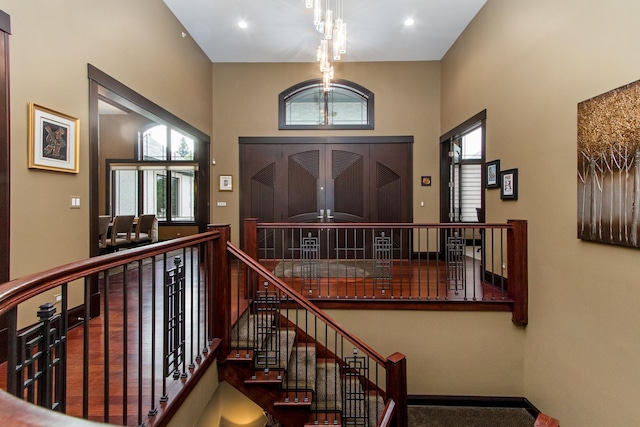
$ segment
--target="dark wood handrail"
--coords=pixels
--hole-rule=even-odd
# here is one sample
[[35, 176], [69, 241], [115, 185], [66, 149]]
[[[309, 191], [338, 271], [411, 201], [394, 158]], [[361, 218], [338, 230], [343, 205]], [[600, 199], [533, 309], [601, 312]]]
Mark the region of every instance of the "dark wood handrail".
[[376, 427], [387, 427], [390, 425], [394, 412], [395, 406], [395, 402], [393, 399], [389, 399], [386, 404], [381, 417]]
[[325, 313], [320, 310], [302, 295], [289, 288], [283, 281], [276, 277], [266, 268], [237, 248], [231, 243], [227, 241], [227, 247], [228, 251], [244, 263], [254, 270], [257, 271], [265, 277], [269, 277], [272, 283], [289, 298], [333, 328], [343, 336], [350, 342], [358, 347], [379, 365], [384, 367], [386, 364], [386, 359], [348, 331], [341, 325]]
[[470, 222], [468, 223], [257, 223], [257, 228], [270, 229], [293, 228], [318, 229], [332, 228], [341, 229], [350, 229], [354, 228], [363, 229], [374, 229], [387, 228], [404, 229], [427, 228], [450, 229], [470, 228], [497, 229], [509, 229], [514, 226], [509, 223], [505, 224]]
[[131, 249], [85, 260], [70, 263], [10, 281], [0, 285], [0, 316], [13, 307], [43, 292], [92, 274], [107, 270], [129, 262], [135, 262], [149, 257], [156, 256], [171, 250], [176, 250], [206, 242], [219, 235], [219, 231], [209, 231], [204, 233]]

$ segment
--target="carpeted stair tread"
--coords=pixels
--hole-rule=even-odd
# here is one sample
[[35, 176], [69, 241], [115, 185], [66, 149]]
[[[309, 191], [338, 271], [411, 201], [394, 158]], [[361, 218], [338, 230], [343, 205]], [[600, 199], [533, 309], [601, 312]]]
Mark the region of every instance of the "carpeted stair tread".
[[250, 315], [247, 310], [240, 318], [236, 324], [232, 329], [231, 340], [232, 340], [231, 344], [232, 348], [242, 348], [251, 349], [256, 348], [259, 337], [265, 336], [271, 325], [273, 325], [274, 315]]
[[290, 355], [293, 350], [294, 344], [297, 334], [295, 330], [281, 330], [266, 337], [260, 348], [256, 351], [255, 358], [255, 368], [286, 369]]
[[376, 426], [381, 415], [384, 409], [384, 402], [381, 396], [374, 392], [365, 394], [359, 377], [353, 376], [348, 376], [343, 379], [345, 401], [343, 411], [343, 424], [347, 426], [352, 425], [356, 425], [361, 426], [365, 425], [370, 426]]
[[319, 411], [329, 411], [342, 410], [342, 381], [339, 370], [338, 364], [331, 362], [326, 362], [317, 362], [316, 387], [316, 398], [312, 405], [312, 410]]
[[285, 385], [286, 389], [293, 390], [314, 390], [316, 382], [316, 352], [315, 345], [311, 344], [300, 344], [294, 347], [290, 357], [289, 362]]

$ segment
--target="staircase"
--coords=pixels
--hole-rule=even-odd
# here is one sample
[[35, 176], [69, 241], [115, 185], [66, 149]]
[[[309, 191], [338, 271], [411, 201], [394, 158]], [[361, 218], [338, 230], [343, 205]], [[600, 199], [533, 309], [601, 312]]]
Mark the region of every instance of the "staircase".
[[257, 403], [284, 427], [295, 427], [321, 425], [376, 427], [384, 409], [383, 392], [370, 380], [368, 358], [359, 356], [353, 348], [347, 357], [337, 355], [325, 345], [311, 338], [305, 330], [289, 321], [280, 313], [279, 298], [265, 290], [242, 315], [232, 329], [231, 352], [224, 363], [220, 364], [221, 377]]
[[[370, 427], [387, 426], [407, 427], [407, 392], [406, 357], [397, 352], [385, 358], [332, 319], [324, 312], [250, 256], [227, 241], [226, 247], [218, 249], [236, 261], [237, 280], [231, 282], [229, 263], [221, 263], [217, 270], [222, 283], [230, 283], [231, 287], [214, 288], [214, 293], [223, 303], [219, 311], [211, 313], [220, 320], [214, 323], [213, 335], [221, 338], [220, 352], [218, 360], [219, 377], [247, 396], [264, 410], [269, 420], [268, 426], [298, 427], [322, 425]], [[240, 314], [233, 325], [231, 318], [231, 312]]]

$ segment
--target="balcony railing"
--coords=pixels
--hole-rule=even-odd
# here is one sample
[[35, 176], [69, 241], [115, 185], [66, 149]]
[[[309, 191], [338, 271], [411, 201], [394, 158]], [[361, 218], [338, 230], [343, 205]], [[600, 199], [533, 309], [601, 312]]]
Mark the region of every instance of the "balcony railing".
[[527, 221], [512, 220], [505, 224], [466, 223], [444, 224], [364, 223], [258, 223], [256, 219], [246, 219], [244, 226], [244, 250], [285, 283], [322, 307], [333, 307], [369, 304], [382, 308], [396, 308], [401, 304], [404, 308], [421, 309], [496, 310], [513, 311], [513, 322], [523, 325], [527, 324]]
[[[219, 237], [219, 231], [210, 232], [80, 261], [0, 285], [0, 313], [8, 317], [8, 360], [0, 365], [0, 386], [14, 396], [54, 411], [90, 420], [123, 425], [165, 425], [200, 377], [212, 363], [219, 340], [213, 340], [212, 323], [219, 305], [214, 303], [211, 280], [213, 244]], [[28, 315], [21, 312], [34, 304], [18, 305], [34, 297], [43, 298], [53, 292], [59, 300], [41, 304], [37, 312], [38, 319], [24, 327], [18, 325], [18, 318]], [[30, 418], [35, 425], [49, 425], [60, 416], [36, 410], [37, 415]], [[22, 407], [21, 412], [29, 414], [32, 410]], [[73, 308], [78, 299], [84, 303]]]

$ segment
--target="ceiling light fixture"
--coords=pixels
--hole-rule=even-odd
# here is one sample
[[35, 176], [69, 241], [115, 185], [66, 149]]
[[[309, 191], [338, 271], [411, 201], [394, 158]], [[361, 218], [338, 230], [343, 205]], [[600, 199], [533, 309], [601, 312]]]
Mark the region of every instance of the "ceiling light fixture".
[[346, 38], [347, 26], [343, 18], [343, 0], [305, 0], [305, 6], [313, 10], [315, 28], [321, 35], [321, 39], [320, 44], [317, 49], [317, 58], [323, 78], [323, 88], [325, 92], [330, 90], [331, 81], [334, 77], [334, 67], [332, 61], [336, 61], [341, 60], [342, 56], [346, 53]]
[[409, 18], [405, 20], [404, 23], [405, 26], [410, 26], [414, 25], [415, 21], [411, 18]]
[[238, 22], [238, 26], [243, 29], [246, 29], [248, 27], [248, 23], [246, 21], [242, 20]]

